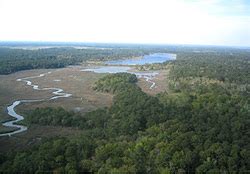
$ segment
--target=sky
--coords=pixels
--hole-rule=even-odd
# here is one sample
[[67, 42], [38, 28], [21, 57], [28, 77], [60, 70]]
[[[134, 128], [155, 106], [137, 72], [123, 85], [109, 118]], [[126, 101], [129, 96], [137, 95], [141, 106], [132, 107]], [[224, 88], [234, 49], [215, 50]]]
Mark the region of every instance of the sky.
[[250, 0], [0, 0], [0, 41], [55, 41], [88, 42], [115, 43], [142, 43], [165, 44], [184, 44], [207, 45], [246, 46], [250, 47]]

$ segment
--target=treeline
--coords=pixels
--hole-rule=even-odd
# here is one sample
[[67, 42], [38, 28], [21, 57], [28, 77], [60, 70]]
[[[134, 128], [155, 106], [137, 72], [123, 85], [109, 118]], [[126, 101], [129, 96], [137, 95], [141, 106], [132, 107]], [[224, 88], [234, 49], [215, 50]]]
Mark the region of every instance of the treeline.
[[[236, 62], [237, 67], [230, 70], [238, 70], [242, 68], [246, 69], [241, 66], [241, 60], [245, 58], [249, 58], [250, 49], [242, 49], [222, 47], [204, 47], [169, 45], [148, 45], [106, 44], [93, 44], [85, 45], [69, 43], [62, 44], [56, 43], [46, 45], [46, 43], [0, 43], [0, 74], [8, 74], [23, 70], [43, 68], [61, 68], [70, 65], [74, 65], [90, 60], [98, 61], [120, 59], [142, 56], [153, 53], [170, 53], [177, 54], [177, 60], [182, 59], [188, 59], [194, 56], [198, 58], [202, 57], [213, 58], [213, 63], [219, 57], [225, 57], [219, 60], [219, 64], [215, 63], [216, 67], [214, 69], [212, 65], [207, 69], [212, 68], [214, 70], [222, 66], [222, 69], [219, 71], [227, 74], [225, 78], [231, 78], [232, 73], [228, 74], [223, 70], [224, 66], [223, 61], [234, 56], [236, 59], [231, 59], [230, 65], [225, 64], [227, 70], [229, 68]], [[145, 70], [163, 69], [165, 68], [164, 64], [158, 64], [154, 65], [146, 65], [138, 67], [138, 69]], [[29, 49], [19, 49], [21, 46], [31, 48]], [[37, 47], [41, 46], [44, 48], [31, 50]], [[200, 65], [204, 65], [205, 62], [198, 63]], [[249, 63], [247, 61], [245, 65], [246, 67]], [[81, 46], [86, 46], [82, 50]], [[212, 62], [206, 61], [205, 63], [210, 63]], [[195, 72], [190, 74], [195, 75]], [[50, 47], [52, 48], [46, 48], [46, 46]], [[181, 68], [187, 68], [186, 66]], [[203, 72], [205, 75], [207, 72]], [[234, 78], [238, 75], [237, 73]]]
[[[106, 76], [96, 83], [98, 90], [111, 92], [115, 94], [113, 105], [109, 108], [100, 109], [84, 115], [80, 115], [60, 109], [36, 109], [28, 119], [30, 124], [54, 125], [78, 127], [83, 130], [83, 136], [74, 139], [64, 138], [56, 138], [45, 141], [31, 149], [2, 155], [0, 157], [1, 164], [0, 171], [13, 173], [18, 172], [30, 173], [47, 171], [51, 172], [72, 173], [88, 172], [101, 173], [190, 173], [245, 173], [250, 171], [249, 130], [249, 105], [247, 96], [243, 97], [240, 93], [228, 91], [228, 89], [221, 88], [220, 84], [207, 84], [207, 90], [193, 89], [191, 93], [182, 88], [175, 92], [158, 94], [157, 97], [148, 96], [137, 87], [135, 83], [134, 75], [123, 73]], [[127, 87], [121, 90], [116, 90], [118, 83], [124, 83]], [[65, 124], [65, 119], [73, 120]], [[53, 120], [59, 118], [57, 122]]]
[[6, 48], [2, 47], [0, 50], [0, 74], [8, 74], [22, 70], [36, 69], [41, 68], [61, 68], [70, 65], [75, 65], [87, 60], [91, 60], [100, 61], [105, 60], [127, 58], [137, 56], [141, 56], [153, 52], [153, 49], [122, 49], [118, 48], [108, 49], [97, 49], [93, 48], [85, 49], [76, 49], [72, 47], [60, 47], [40, 49], [35, 50], [17, 49]]

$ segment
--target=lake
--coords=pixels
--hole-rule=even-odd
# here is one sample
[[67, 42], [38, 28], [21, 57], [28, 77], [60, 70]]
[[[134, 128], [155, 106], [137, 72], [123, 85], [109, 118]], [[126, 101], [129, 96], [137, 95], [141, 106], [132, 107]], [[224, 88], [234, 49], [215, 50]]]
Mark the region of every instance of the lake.
[[157, 63], [162, 63], [169, 60], [174, 60], [176, 59], [176, 55], [175, 54], [163, 53], [153, 53], [155, 54], [146, 55], [141, 58], [135, 59], [124, 59], [118, 60], [106, 61], [105, 63], [109, 65], [141, 65]]

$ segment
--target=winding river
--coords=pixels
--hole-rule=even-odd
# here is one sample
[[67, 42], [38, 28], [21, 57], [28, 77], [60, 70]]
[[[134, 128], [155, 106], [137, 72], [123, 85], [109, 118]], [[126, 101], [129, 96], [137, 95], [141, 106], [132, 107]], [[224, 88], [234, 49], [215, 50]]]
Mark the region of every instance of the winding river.
[[[51, 73], [52, 72], [49, 72], [38, 75], [39, 76], [34, 76], [17, 79], [16, 81], [20, 82], [24, 82], [27, 86], [31, 86], [34, 90], [47, 90], [54, 91], [51, 93], [55, 95], [54, 96], [50, 98], [47, 99], [25, 100], [26, 99], [14, 101], [11, 105], [7, 107], [7, 111], [8, 115], [14, 118], [14, 120], [7, 121], [2, 124], [3, 126], [8, 127], [16, 128], [16, 130], [9, 132], [0, 134], [0, 137], [5, 136], [11, 136], [15, 134], [20, 133], [27, 130], [27, 126], [17, 124], [17, 123], [25, 118], [21, 115], [20, 115], [15, 111], [15, 107], [23, 103], [28, 103], [45, 101], [54, 100], [60, 98], [66, 98], [72, 96], [72, 94], [66, 93], [64, 93], [64, 90], [60, 88], [41, 88], [40, 89], [38, 85], [32, 83], [31, 79], [44, 77], [45, 76]], [[102, 67], [90, 69], [85, 69], [81, 71], [92, 71], [98, 73], [109, 73], [126, 72], [134, 74], [139, 78], [144, 78], [147, 82], [151, 83], [150, 89], [154, 88], [156, 83], [151, 80], [159, 73], [155, 72], [151, 72], [153, 73], [147, 72], [133, 72], [127, 71], [131, 69], [130, 67], [123, 67], [115, 66], [117, 67], [108, 66], [104, 66], [106, 67]]]
[[49, 100], [53, 100], [64, 97], [64, 98], [69, 97], [73, 94], [65, 93], [64, 93], [63, 89], [59, 88], [39, 88], [39, 86], [32, 83], [30, 80], [31, 79], [43, 77], [51, 73], [52, 72], [46, 72], [48, 73], [44, 73], [37, 76], [25, 77], [26, 78], [17, 79], [17, 81], [26, 83], [26, 85], [30, 86], [35, 90], [49, 90], [54, 91], [51, 93], [55, 95], [54, 96], [48, 99], [27, 100], [18, 100], [13, 102], [12, 105], [11, 105], [7, 107], [8, 115], [16, 119], [14, 120], [8, 121], [4, 123], [3, 122], [3, 126], [17, 128], [17, 130], [11, 132], [5, 133], [0, 134], [0, 136], [10, 136], [15, 134], [20, 133], [27, 130], [27, 128], [26, 126], [15, 124], [18, 122], [24, 119], [24, 117], [20, 115], [15, 112], [15, 107], [23, 103], [39, 102]]

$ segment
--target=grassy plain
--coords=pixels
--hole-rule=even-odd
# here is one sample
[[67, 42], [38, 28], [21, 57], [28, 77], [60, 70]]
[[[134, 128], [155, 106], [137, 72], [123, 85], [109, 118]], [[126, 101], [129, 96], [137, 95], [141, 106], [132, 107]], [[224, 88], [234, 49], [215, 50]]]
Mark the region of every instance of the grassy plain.
[[[25, 113], [38, 107], [62, 107], [68, 110], [84, 113], [98, 108], [111, 106], [113, 95], [94, 91], [92, 87], [97, 80], [106, 75], [89, 72], [79, 71], [85, 67], [81, 66], [72, 66], [67, 68], [57, 69], [46, 69], [22, 71], [8, 75], [0, 75], [0, 121], [2, 122], [11, 119], [6, 110], [7, 106], [11, 105], [13, 101], [24, 99], [48, 99], [54, 95], [52, 90], [43, 90], [45, 91], [34, 90], [31, 86], [27, 86], [24, 82], [19, 82], [15, 79], [27, 77], [36, 76], [42, 73], [51, 72], [45, 76], [36, 78], [30, 80], [34, 84], [39, 85], [39, 88], [56, 87], [63, 89], [65, 93], [69, 93], [73, 95], [68, 98], [60, 98], [55, 100], [29, 103], [24, 103], [16, 107], [16, 112], [24, 116], [25, 118]], [[9, 146], [18, 147], [26, 147], [26, 145], [37, 143], [41, 137], [64, 136], [72, 136], [80, 134], [80, 130], [75, 129], [50, 126], [44, 126], [32, 125], [28, 130], [22, 133], [14, 135], [11, 137], [1, 137], [0, 151], [5, 151]], [[151, 83], [145, 81], [145, 79], [139, 79], [138, 84], [142, 89], [144, 91], [151, 95], [154, 95], [167, 89], [166, 79], [168, 74], [168, 70], [162, 70], [153, 80], [156, 84], [156, 88], [150, 89], [149, 90]], [[0, 132], [6, 132], [14, 129], [1, 126], [0, 127]]]

